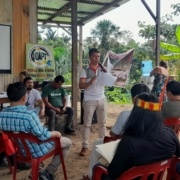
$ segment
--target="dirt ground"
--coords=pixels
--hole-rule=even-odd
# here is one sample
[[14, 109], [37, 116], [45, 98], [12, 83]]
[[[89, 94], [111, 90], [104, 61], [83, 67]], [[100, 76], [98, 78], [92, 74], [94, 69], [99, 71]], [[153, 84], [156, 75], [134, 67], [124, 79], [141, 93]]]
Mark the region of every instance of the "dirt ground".
[[[73, 143], [73, 145], [70, 153], [68, 157], [66, 158], [65, 162], [67, 173], [68, 179], [71, 180], [80, 180], [82, 179], [82, 175], [87, 172], [88, 168], [89, 160], [89, 155], [85, 157], [78, 156], [81, 149], [81, 137], [80, 130], [81, 126], [82, 125], [78, 124], [76, 130], [77, 128], [77, 132], [76, 136], [67, 136], [66, 134], [66, 137], [70, 138]], [[132, 105], [125, 105], [109, 104], [108, 107], [107, 126], [107, 136], [110, 129], [116, 120], [116, 119], [121, 111], [131, 109]], [[7, 168], [1, 168], [0, 171], [0, 180], [11, 180], [13, 176], [9, 173], [9, 169]], [[98, 135], [97, 130], [98, 132], [97, 124], [93, 124], [91, 129], [90, 144], [92, 145], [94, 141], [98, 138]], [[22, 171], [18, 171], [17, 176], [17, 180], [24, 180], [28, 179], [28, 176], [30, 172], [30, 170], [24, 170]], [[56, 180], [60, 180], [64, 179], [63, 176], [61, 166], [56, 174]], [[80, 109], [78, 109], [78, 119], [80, 123]], [[49, 160], [44, 161], [45, 165], [49, 164], [47, 163], [52, 159], [47, 159]], [[91, 148], [90, 146], [89, 154], [90, 154]]]

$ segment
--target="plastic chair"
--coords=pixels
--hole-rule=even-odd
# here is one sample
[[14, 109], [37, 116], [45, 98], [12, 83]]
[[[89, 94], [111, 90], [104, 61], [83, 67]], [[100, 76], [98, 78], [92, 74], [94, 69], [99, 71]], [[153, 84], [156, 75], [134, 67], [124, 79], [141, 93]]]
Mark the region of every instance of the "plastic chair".
[[10, 173], [13, 173], [13, 165], [11, 165], [11, 161], [9, 157], [15, 154], [15, 150], [13, 144], [9, 138], [8, 140], [8, 136], [5, 134], [1, 132], [0, 133], [0, 153], [5, 153], [5, 154], [8, 164], [10, 171]]
[[[119, 180], [132, 180], [136, 178], [138, 178], [141, 180], [146, 180], [149, 178], [152, 180], [162, 180], [163, 176], [165, 172], [170, 166], [170, 165], [172, 158], [169, 159], [164, 161], [163, 161], [150, 164], [146, 165], [137, 166], [130, 169], [125, 172], [116, 179]], [[95, 165], [95, 166], [93, 169], [93, 176], [92, 180], [101, 180], [103, 174], [109, 175], [108, 174], [107, 169], [104, 167], [100, 165]]]
[[105, 136], [103, 142], [106, 143], [113, 141], [117, 141], [115, 140], [122, 138], [122, 136], [120, 136], [117, 138], [113, 138], [109, 136]]
[[[32, 176], [32, 180], [36, 180], [38, 179], [39, 167], [40, 163], [44, 160], [56, 154], [59, 154], [60, 156], [61, 161], [63, 170], [64, 178], [66, 180], [67, 180], [67, 176], [64, 162], [60, 140], [59, 138], [51, 138], [47, 140], [43, 141], [40, 140], [35, 136], [31, 134], [27, 133], [19, 132], [3, 131], [12, 141], [16, 150], [16, 153], [14, 159], [14, 163], [13, 180], [16, 180], [16, 176], [17, 162], [30, 163], [31, 163], [32, 170], [31, 168]], [[54, 142], [55, 144], [54, 149], [43, 156], [35, 158], [33, 158], [29, 148], [26, 143], [26, 141], [32, 142], [35, 143], [40, 144], [48, 142]], [[20, 151], [22, 150], [23, 147], [24, 152]], [[23, 155], [25, 154], [26, 156]]]
[[174, 157], [171, 162], [170, 167], [167, 172], [167, 176], [166, 180], [179, 180], [180, 179], [180, 175], [178, 173], [177, 175], [176, 168], [177, 163], [180, 163], [180, 158]]
[[180, 128], [180, 117], [168, 117], [170, 118], [165, 118], [164, 123], [165, 125], [172, 128], [176, 134], [178, 136], [179, 136]]

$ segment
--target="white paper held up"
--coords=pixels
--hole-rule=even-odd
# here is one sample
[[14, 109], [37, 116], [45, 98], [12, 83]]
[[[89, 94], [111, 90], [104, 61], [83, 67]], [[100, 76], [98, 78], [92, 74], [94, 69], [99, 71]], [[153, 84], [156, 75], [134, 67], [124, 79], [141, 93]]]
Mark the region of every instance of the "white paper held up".
[[107, 86], [111, 86], [109, 87], [114, 86], [114, 84], [117, 79], [117, 78], [112, 75], [109, 73], [100, 73], [98, 77], [97, 78], [97, 83], [101, 85]]

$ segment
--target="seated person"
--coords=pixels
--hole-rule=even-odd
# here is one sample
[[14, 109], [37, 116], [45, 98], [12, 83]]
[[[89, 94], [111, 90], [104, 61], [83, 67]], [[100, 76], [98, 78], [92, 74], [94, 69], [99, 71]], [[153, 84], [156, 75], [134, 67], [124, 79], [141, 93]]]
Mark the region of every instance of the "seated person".
[[23, 84], [23, 82], [26, 77], [30, 77], [30, 76], [26, 70], [25, 70], [19, 73], [19, 82], [22, 82]]
[[[42, 99], [39, 91], [33, 88], [33, 79], [31, 77], [27, 77], [24, 79], [24, 83], [26, 87], [26, 97], [27, 99], [26, 104], [25, 104], [28, 110], [32, 110], [36, 112], [36, 114], [37, 114], [41, 117], [43, 117], [45, 115], [44, 110], [45, 112], [45, 107], [44, 103]], [[38, 105], [38, 106], [35, 107], [35, 104], [37, 101]]]
[[180, 117], [180, 83], [177, 81], [172, 81], [168, 82], [166, 89], [167, 93], [166, 92], [168, 100], [169, 101], [163, 102], [162, 106], [162, 110], [164, 118], [171, 117]]
[[71, 134], [75, 132], [75, 130], [71, 127], [72, 125], [74, 109], [70, 107], [67, 107], [66, 94], [65, 90], [62, 86], [62, 85], [65, 81], [63, 76], [59, 75], [57, 76], [56, 76], [53, 82], [45, 86], [42, 91], [42, 98], [45, 104], [45, 112], [48, 117], [49, 115], [48, 126], [49, 130], [51, 131], [55, 130], [54, 129], [56, 114], [67, 114], [67, 118], [64, 132], [67, 134]]
[[[131, 112], [132, 111], [122, 111], [117, 119], [110, 132], [110, 136], [113, 138], [119, 138], [117, 137], [123, 134], [123, 129]], [[143, 92], [150, 93], [150, 90], [147, 85], [140, 83], [139, 84], [135, 84], [131, 89], [131, 91], [132, 103], [134, 104], [136, 96]]]
[[[115, 123], [111, 129], [110, 134], [111, 137], [117, 139], [115, 138], [119, 138], [123, 133], [123, 130], [126, 123], [128, 119], [130, 114], [131, 114], [131, 111], [122, 111], [118, 117]], [[99, 162], [98, 160], [100, 156], [100, 154], [95, 150], [95, 146], [101, 144], [103, 144], [103, 139], [100, 139], [96, 141], [95, 142], [92, 149], [90, 160], [88, 175], [85, 174], [83, 177], [84, 180], [89, 179], [89, 177], [92, 177], [92, 170], [93, 166]], [[138, 94], [145, 92], [150, 93], [150, 89], [145, 84], [139, 83], [140, 84], [135, 84], [131, 89], [131, 95], [133, 104], [135, 103], [135, 99]]]
[[174, 155], [180, 158], [180, 145], [179, 141], [177, 137], [171, 128], [164, 126], [163, 121], [163, 117], [161, 111], [161, 106], [158, 101], [157, 97], [151, 94], [147, 93], [140, 93], [136, 98], [134, 106], [126, 124], [124, 128], [123, 136], [116, 149], [115, 154], [110, 164], [107, 166], [108, 176], [107, 178], [111, 179], [115, 179], [119, 177], [123, 173], [129, 169], [135, 166], [143, 165], [165, 160], [170, 158]]
[[[0, 112], [0, 130], [9, 131], [24, 132], [29, 133], [35, 135], [39, 139], [43, 141], [54, 137], [59, 138], [60, 140], [64, 158], [68, 155], [72, 144], [70, 139], [61, 136], [60, 132], [54, 131], [49, 131], [45, 128], [43, 128], [40, 122], [39, 118], [36, 113], [29, 111], [27, 111], [27, 109], [25, 105], [26, 101], [26, 88], [24, 84], [19, 82], [11, 84], [10, 84], [7, 89], [7, 95], [10, 101], [10, 107], [7, 108]], [[29, 143], [30, 148], [31, 152], [32, 153], [34, 158], [42, 156], [49, 152], [53, 148], [53, 144], [51, 143], [46, 143], [39, 145], [35, 143]], [[61, 164], [59, 155], [55, 155], [50, 163], [47, 167], [45, 171], [42, 175], [47, 177], [45, 178], [49, 179], [54, 180], [54, 174], [57, 170], [59, 165]]]

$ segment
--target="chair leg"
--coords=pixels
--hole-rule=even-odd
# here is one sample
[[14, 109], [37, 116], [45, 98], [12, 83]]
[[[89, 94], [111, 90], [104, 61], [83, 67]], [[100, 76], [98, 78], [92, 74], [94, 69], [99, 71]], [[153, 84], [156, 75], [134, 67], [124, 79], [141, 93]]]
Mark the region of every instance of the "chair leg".
[[62, 150], [59, 151], [61, 152], [59, 152], [62, 166], [64, 176], [64, 180], [67, 180], [67, 175], [65, 166], [64, 159], [62, 152]]
[[7, 154], [6, 157], [10, 171], [11, 174], [13, 174], [13, 168], [14, 170], [13, 166], [12, 166], [9, 158]]
[[31, 170], [32, 176], [32, 180], [38, 180], [39, 178], [39, 165], [36, 160], [32, 160], [31, 162], [32, 166]]
[[17, 161], [15, 157], [14, 158], [14, 168], [12, 170], [13, 176], [13, 180], [16, 180], [16, 176], [17, 168]]

